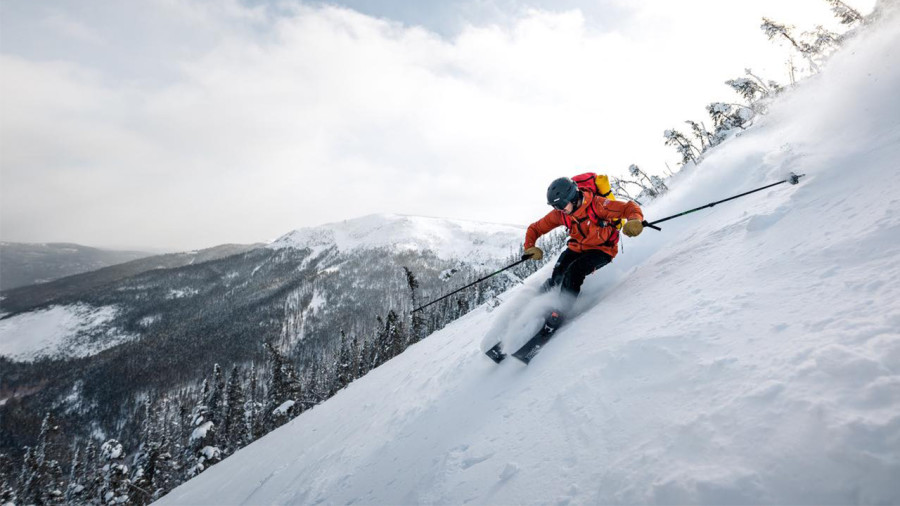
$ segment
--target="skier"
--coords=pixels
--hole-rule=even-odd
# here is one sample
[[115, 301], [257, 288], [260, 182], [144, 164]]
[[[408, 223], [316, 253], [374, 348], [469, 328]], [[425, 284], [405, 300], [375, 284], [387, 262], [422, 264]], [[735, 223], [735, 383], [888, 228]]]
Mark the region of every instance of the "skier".
[[[569, 306], [578, 295], [585, 277], [612, 261], [618, 251], [619, 230], [616, 225], [619, 220], [627, 219], [621, 230], [630, 238], [639, 235], [643, 229], [643, 216], [640, 207], [633, 201], [622, 202], [608, 199], [589, 190], [580, 188], [572, 179], [563, 177], [553, 181], [547, 191], [548, 204], [555, 209], [527, 228], [524, 249], [525, 257], [535, 260], [543, 259], [543, 251], [535, 245], [537, 238], [564, 224], [569, 230], [568, 247], [561, 255], [555, 265], [551, 276], [542, 287], [543, 292], [558, 286], [563, 294], [565, 306]], [[547, 330], [551, 332], [561, 324], [562, 316], [559, 311], [553, 311], [547, 319]]]

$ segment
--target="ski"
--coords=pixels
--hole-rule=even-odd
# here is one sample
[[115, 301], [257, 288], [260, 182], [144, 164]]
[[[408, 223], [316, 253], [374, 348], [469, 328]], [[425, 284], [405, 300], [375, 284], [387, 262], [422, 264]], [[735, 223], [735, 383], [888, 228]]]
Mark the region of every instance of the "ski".
[[484, 353], [492, 360], [498, 364], [502, 362], [506, 358], [506, 354], [502, 350], [502, 343], [499, 342], [487, 351]]
[[562, 323], [562, 317], [559, 312], [553, 311], [547, 318], [544, 325], [537, 334], [528, 341], [518, 350], [511, 355], [527, 365], [549, 340]]

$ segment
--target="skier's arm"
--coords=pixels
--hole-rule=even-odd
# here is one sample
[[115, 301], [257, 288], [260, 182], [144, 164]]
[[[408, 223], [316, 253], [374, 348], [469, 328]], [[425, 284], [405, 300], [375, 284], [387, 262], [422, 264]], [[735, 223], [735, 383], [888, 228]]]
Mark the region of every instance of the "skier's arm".
[[602, 219], [613, 220], [621, 219], [643, 221], [643, 216], [641, 208], [634, 201], [616, 201], [603, 198], [602, 202], [598, 202], [595, 206], [597, 213]]
[[534, 246], [538, 238], [563, 224], [561, 213], [555, 210], [549, 213], [544, 217], [536, 222], [532, 223], [528, 228], [526, 233], [526, 237], [524, 245], [524, 249], [528, 249]]

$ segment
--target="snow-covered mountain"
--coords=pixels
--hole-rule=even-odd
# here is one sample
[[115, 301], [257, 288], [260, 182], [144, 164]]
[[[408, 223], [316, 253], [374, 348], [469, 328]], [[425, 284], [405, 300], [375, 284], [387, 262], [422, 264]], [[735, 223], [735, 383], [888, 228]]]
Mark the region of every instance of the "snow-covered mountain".
[[525, 227], [519, 226], [425, 217], [384, 214], [375, 214], [356, 219], [296, 230], [272, 242], [268, 247], [277, 248], [291, 247], [298, 249], [309, 248], [318, 252], [333, 247], [342, 252], [370, 249], [390, 248], [402, 251], [430, 251], [443, 260], [451, 260], [483, 265], [496, 265], [498, 259], [504, 259], [515, 252], [516, 247], [524, 241]]
[[[333, 273], [353, 258], [374, 249], [389, 249], [393, 254], [434, 256], [441, 261], [440, 266], [447, 269], [464, 264], [477, 268], [495, 268], [516, 252], [524, 237], [524, 227], [444, 219], [393, 215], [371, 215], [356, 219], [293, 231], [263, 247], [275, 253], [288, 248], [305, 257], [300, 263], [301, 268], [318, 265], [318, 274]], [[10, 298], [0, 301], [1, 311], [21, 313], [0, 322], [0, 354], [20, 361], [49, 356], [87, 356], [140, 336], [138, 332], [109, 325], [122, 310], [116, 300], [109, 300], [107, 305], [97, 306], [77, 299], [97, 286], [148, 271], [153, 265], [158, 270], [153, 277], [162, 280], [167, 279], [166, 268], [195, 264], [192, 260], [169, 266], [168, 259], [186, 257], [190, 254], [174, 254], [146, 259], [121, 266], [58, 281], [51, 284], [18, 289], [4, 294]], [[192, 298], [206, 290], [201, 286], [176, 286], [161, 294], [164, 300]], [[159, 315], [148, 314], [136, 322], [138, 329], [146, 328], [160, 319]], [[317, 310], [325, 301], [321, 288], [315, 294], [319, 299]], [[230, 285], [237, 282], [236, 269], [225, 282]], [[233, 250], [239, 254], [253, 247]], [[118, 291], [131, 291], [135, 289], [119, 287]], [[133, 265], [133, 271], [125, 268]]]
[[899, 20], [895, 15], [846, 45], [822, 73], [778, 99], [761, 123], [712, 151], [701, 165], [681, 173], [666, 196], [644, 210], [650, 221], [785, 178], [790, 171], [807, 174], [799, 186], [783, 185], [676, 220], [624, 242], [624, 251], [613, 264], [588, 278], [574, 315], [530, 366], [509, 360], [497, 366], [481, 354], [482, 336], [513, 324], [548, 271], [544, 269], [505, 297], [507, 301], [494, 311], [476, 310], [357, 381], [333, 397], [171, 492], [158, 504], [471, 504], [900, 504], [900, 246], [900, 107]]
[[[331, 363], [344, 335], [363, 344], [374, 341], [389, 314], [406, 315], [413, 304], [405, 268], [417, 278], [419, 301], [430, 300], [504, 263], [520, 249], [524, 234], [522, 228], [411, 217], [373, 216], [293, 233], [270, 245], [225, 246], [188, 254], [154, 257], [38, 285], [5, 291], [0, 296], [0, 362], [4, 370], [0, 392], [0, 453], [17, 452], [34, 441], [28, 422], [51, 410], [70, 428], [67, 437], [86, 437], [91, 433], [112, 435], [135, 448], [134, 433], [121, 427], [139, 411], [132, 407], [150, 391], [159, 392], [200, 384], [216, 364], [261, 364], [266, 359], [263, 343], [273, 343], [303, 372]], [[479, 290], [460, 294], [461, 306], [456, 299], [446, 299], [452, 310], [430, 315], [423, 328], [438, 328], [454, 315], [498, 293], [519, 279], [498, 276]], [[428, 229], [430, 235], [424, 240], [406, 237]], [[522, 277], [534, 269], [519, 265]], [[59, 406], [78, 406], [61, 413]], [[304, 241], [303, 236], [321, 239]], [[73, 394], [73, 382], [80, 386]]]
[[113, 306], [95, 307], [78, 303], [68, 305], [50, 307], [26, 313], [14, 318], [0, 321], [0, 337], [3, 341], [0, 350], [3, 356], [19, 361], [29, 361], [41, 357], [63, 356], [74, 357], [90, 356], [138, 337], [113, 328], [108, 325], [116, 317], [117, 309]]

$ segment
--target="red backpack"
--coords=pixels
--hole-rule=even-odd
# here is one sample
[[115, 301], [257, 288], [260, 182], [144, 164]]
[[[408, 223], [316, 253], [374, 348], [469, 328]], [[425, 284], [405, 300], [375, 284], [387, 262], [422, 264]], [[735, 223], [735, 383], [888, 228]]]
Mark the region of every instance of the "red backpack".
[[610, 184], [607, 176], [605, 175], [588, 172], [583, 174], [578, 175], [571, 178], [581, 190], [588, 190], [595, 194], [611, 200], [616, 200], [615, 196], [612, 193]]
[[[579, 189], [589, 191], [591, 194], [600, 196], [610, 200], [616, 200], [612, 192], [608, 178], [606, 175], [589, 172], [573, 176], [571, 179], [575, 182]], [[601, 219], [594, 208], [594, 204], [592, 201], [587, 210], [588, 217], [600, 226], [610, 226], [615, 228], [606, 244], [615, 245], [619, 239], [619, 234], [618, 230], [622, 227], [622, 220], [616, 220], [611, 222]], [[570, 229], [577, 224], [574, 219], [564, 213], [561, 213], [566, 226]]]

